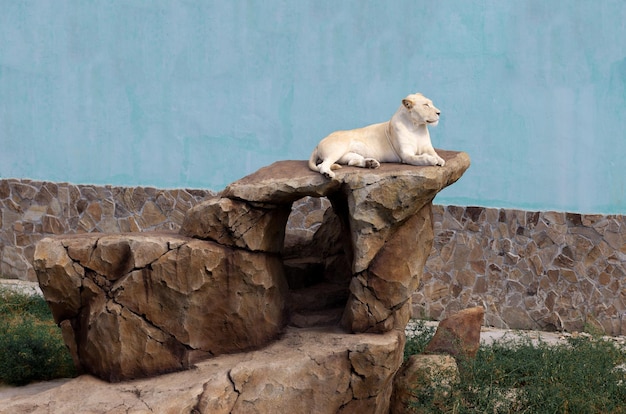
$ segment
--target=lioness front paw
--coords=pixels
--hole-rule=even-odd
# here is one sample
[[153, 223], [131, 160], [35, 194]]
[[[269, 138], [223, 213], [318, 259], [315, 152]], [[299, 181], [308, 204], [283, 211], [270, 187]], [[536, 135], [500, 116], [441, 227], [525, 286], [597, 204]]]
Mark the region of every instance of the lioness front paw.
[[365, 166], [366, 168], [375, 169], [380, 167], [380, 163], [376, 159], [370, 158], [366, 158], [365, 161]]
[[426, 158], [430, 166], [442, 166], [445, 164], [445, 160], [439, 156], [437, 155], [432, 155], [428, 154], [427, 158]]

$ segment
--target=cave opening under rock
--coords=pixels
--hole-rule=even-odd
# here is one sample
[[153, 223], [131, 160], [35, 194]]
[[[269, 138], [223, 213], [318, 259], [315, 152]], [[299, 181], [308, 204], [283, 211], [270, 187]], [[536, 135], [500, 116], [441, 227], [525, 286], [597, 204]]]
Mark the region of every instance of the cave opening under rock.
[[307, 197], [294, 201], [285, 232], [285, 240], [282, 253], [285, 275], [289, 289], [288, 304], [289, 325], [297, 327], [338, 326], [348, 299], [350, 281], [352, 277], [350, 256], [351, 250], [347, 222], [342, 220], [336, 210], [341, 210], [336, 201], [332, 202], [326, 197]]

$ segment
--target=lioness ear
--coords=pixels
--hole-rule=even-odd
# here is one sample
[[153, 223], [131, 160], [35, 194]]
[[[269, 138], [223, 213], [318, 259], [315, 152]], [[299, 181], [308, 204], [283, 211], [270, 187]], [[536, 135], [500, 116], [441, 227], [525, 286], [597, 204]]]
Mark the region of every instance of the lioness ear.
[[403, 99], [403, 101], [402, 102], [405, 107], [410, 110], [411, 109], [413, 108], [414, 104], [411, 100], [407, 99]]

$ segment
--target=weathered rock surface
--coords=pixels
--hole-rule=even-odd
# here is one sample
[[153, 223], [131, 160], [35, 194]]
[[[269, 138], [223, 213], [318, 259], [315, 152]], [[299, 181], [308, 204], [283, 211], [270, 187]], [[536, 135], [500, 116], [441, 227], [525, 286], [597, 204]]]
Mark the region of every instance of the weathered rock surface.
[[44, 239], [37, 244], [34, 263], [42, 290], [78, 366], [84, 371], [111, 381], [148, 376], [188, 368], [195, 360], [221, 354], [246, 350], [264, 345], [277, 336], [284, 326], [284, 318], [286, 286], [279, 257], [233, 249], [216, 243], [163, 233], [87, 234]]
[[448, 354], [461, 361], [471, 359], [475, 357], [480, 345], [480, 334], [485, 312], [483, 307], [475, 307], [463, 310], [441, 321], [438, 326], [434, 336], [425, 348], [425, 353], [438, 354]]
[[286, 225], [291, 209], [291, 205], [273, 204], [259, 205], [222, 197], [223, 198], [214, 198], [201, 203], [188, 211], [182, 226], [180, 233], [192, 237], [214, 241], [224, 245], [255, 251], [278, 253], [282, 250]]
[[233, 355], [224, 355], [198, 363], [191, 370], [163, 375], [155, 378], [113, 384], [104, 382], [88, 375], [81, 376], [55, 388], [31, 396], [19, 396], [0, 401], [0, 414], [48, 413], [62, 414], [87, 413], [195, 413], [199, 414], [276, 413], [387, 413], [394, 375], [401, 363], [404, 340], [402, 333], [396, 331], [383, 334], [349, 334], [327, 329], [294, 329], [290, 328], [281, 339], [261, 350]]

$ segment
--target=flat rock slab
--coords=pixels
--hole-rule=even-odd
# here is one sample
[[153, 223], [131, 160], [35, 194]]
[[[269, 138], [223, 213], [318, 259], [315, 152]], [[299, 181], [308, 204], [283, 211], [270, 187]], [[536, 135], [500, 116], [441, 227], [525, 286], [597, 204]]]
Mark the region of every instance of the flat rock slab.
[[254, 173], [232, 183], [220, 195], [224, 197], [266, 203], [285, 203], [289, 204], [305, 196], [322, 197], [333, 193], [346, 186], [352, 189], [374, 184], [389, 178], [409, 179], [413, 186], [433, 191], [432, 196], [442, 189], [458, 180], [470, 165], [470, 159], [467, 153], [455, 151], [438, 150], [436, 151], [446, 162], [445, 166], [415, 166], [393, 163], [382, 163], [378, 169], [367, 169], [355, 167], [343, 166], [340, 170], [335, 170], [336, 176], [334, 180], [328, 179], [319, 173], [308, 169], [307, 161], [295, 160], [280, 161], [260, 169]]
[[394, 374], [403, 360], [404, 334], [397, 331], [381, 334], [346, 334], [337, 330], [289, 329], [280, 340], [260, 350], [244, 354], [224, 355], [198, 363], [194, 369], [146, 379], [117, 383], [108, 383], [88, 375], [84, 375], [37, 394], [17, 396], [0, 401], [0, 414], [45, 413], [65, 414], [84, 413], [209, 413], [213, 414], [240, 413], [388, 413]]

